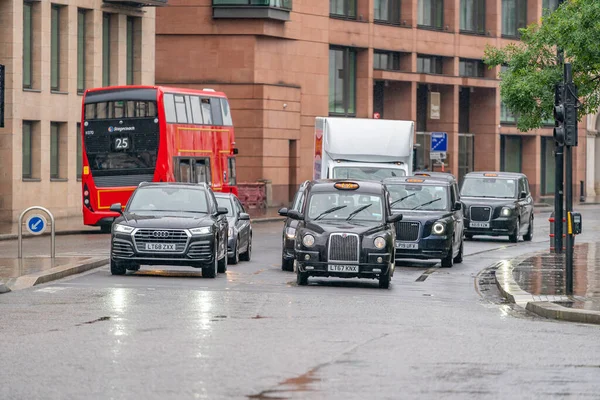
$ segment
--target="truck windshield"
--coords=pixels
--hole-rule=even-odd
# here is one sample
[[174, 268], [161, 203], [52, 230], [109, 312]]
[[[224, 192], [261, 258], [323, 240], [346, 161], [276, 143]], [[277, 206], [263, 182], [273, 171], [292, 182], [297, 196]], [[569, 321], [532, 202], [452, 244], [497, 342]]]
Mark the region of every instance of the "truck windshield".
[[342, 167], [333, 167], [333, 179], [372, 180], [382, 181], [387, 178], [394, 177], [399, 177], [406, 176], [405, 170], [398, 168], [374, 167], [357, 166], [355, 167], [344, 166]]
[[449, 202], [449, 192], [447, 186], [439, 185], [426, 185], [404, 184], [389, 184], [387, 186], [390, 193], [390, 204], [392, 209], [402, 209], [429, 210], [444, 211], [448, 210]]
[[383, 217], [382, 210], [382, 197], [380, 196], [356, 193], [341, 192], [327, 192], [315, 193], [310, 196], [308, 204], [308, 218], [312, 220], [318, 219], [321, 220], [359, 220], [366, 221], [381, 222]]
[[516, 198], [516, 179], [484, 178], [472, 178], [465, 178], [461, 191], [461, 196], [470, 197], [510, 198]]

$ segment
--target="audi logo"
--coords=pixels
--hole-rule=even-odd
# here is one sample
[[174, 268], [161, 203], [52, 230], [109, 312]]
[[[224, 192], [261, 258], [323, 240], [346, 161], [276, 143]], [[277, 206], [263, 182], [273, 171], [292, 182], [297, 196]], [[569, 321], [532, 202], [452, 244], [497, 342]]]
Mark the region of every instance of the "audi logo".
[[154, 237], [159, 238], [164, 238], [169, 237], [170, 233], [169, 231], [154, 231], [153, 234]]

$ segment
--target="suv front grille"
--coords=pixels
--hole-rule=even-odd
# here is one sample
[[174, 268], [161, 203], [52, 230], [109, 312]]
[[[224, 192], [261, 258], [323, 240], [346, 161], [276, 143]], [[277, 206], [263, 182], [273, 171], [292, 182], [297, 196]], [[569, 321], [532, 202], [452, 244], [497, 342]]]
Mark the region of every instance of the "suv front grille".
[[200, 261], [210, 262], [213, 258], [213, 248], [210, 242], [200, 242], [198, 243], [192, 243], [188, 251], [187, 255], [189, 258], [196, 259]]
[[488, 221], [490, 220], [491, 212], [491, 207], [487, 206], [473, 206], [471, 207], [470, 208], [470, 216], [472, 221]]
[[[134, 239], [135, 245], [138, 252], [165, 253], [182, 253], [185, 251], [189, 238], [189, 237], [185, 230], [177, 229], [178, 230], [168, 229], [140, 229], [135, 232]], [[146, 249], [146, 244], [170, 244], [174, 245], [175, 249], [170, 251]]]
[[114, 241], [112, 247], [112, 248], [113, 255], [120, 257], [131, 257], [135, 254], [130, 244], [128, 243], [118, 241]]
[[357, 234], [337, 233], [330, 234], [328, 254], [328, 261], [359, 262], [359, 239]]
[[419, 237], [420, 224], [417, 222], [412, 222], [407, 221], [403, 222], [396, 222], [396, 239], [402, 241], [418, 241]]

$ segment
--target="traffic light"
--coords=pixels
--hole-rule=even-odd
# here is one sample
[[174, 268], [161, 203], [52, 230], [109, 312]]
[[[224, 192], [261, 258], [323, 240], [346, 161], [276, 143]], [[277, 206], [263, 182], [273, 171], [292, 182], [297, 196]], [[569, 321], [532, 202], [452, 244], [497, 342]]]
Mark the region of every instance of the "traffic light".
[[564, 91], [565, 99], [565, 129], [564, 144], [567, 146], [578, 146], [578, 137], [577, 133], [578, 129], [578, 120], [577, 111], [578, 93], [577, 88], [574, 83], [568, 83], [565, 87], [565, 93]]
[[565, 100], [565, 88], [564, 84], [560, 83], [555, 86], [555, 99], [554, 114], [555, 122], [554, 135], [554, 139], [557, 143], [561, 144], [565, 144], [566, 128], [566, 112], [564, 98]]

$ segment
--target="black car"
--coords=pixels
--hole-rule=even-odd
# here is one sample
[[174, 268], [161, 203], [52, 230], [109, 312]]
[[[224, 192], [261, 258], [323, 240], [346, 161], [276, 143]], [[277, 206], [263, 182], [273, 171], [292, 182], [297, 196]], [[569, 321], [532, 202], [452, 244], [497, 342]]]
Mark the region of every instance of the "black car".
[[301, 184], [296, 194], [295, 195], [290, 209], [286, 208], [281, 208], [278, 213], [282, 216], [286, 216], [283, 229], [282, 250], [282, 270], [287, 271], [293, 271], [295, 238], [298, 221], [288, 217], [287, 214], [289, 210], [301, 211], [305, 197], [305, 189], [310, 181], [307, 180]]
[[202, 269], [202, 277], [213, 278], [227, 270], [227, 241], [228, 232], [227, 209], [218, 207], [214, 194], [205, 183], [141, 183], [132, 194], [124, 210], [119, 202], [110, 206], [110, 210], [121, 214], [112, 224], [110, 259], [111, 274], [122, 275], [128, 270], [138, 271], [141, 264], [152, 265], [186, 265]]
[[533, 237], [534, 217], [534, 201], [531, 195], [527, 177], [521, 173], [499, 172], [472, 172], [465, 175], [461, 188], [461, 200], [465, 206], [465, 235], [466, 239], [472, 239], [474, 235], [509, 236], [510, 241], [516, 243], [522, 234], [525, 241], [531, 241]]
[[396, 223], [396, 261], [403, 259], [420, 259], [425, 260], [440, 259], [442, 267], [447, 268], [452, 267], [454, 263], [461, 263], [463, 258], [463, 238], [464, 220], [462, 206], [452, 180], [436, 177], [417, 176], [413, 177], [385, 179], [384, 183], [390, 193], [392, 211], [403, 213], [403, 220]]
[[231, 193], [215, 193], [215, 197], [217, 201], [218, 207], [226, 208], [228, 211], [227, 216], [229, 228], [228, 229], [228, 264], [237, 264], [240, 260], [245, 261], [250, 261], [252, 248], [252, 229], [249, 215], [237, 197]]
[[392, 215], [389, 205], [389, 193], [381, 183], [369, 181], [320, 180], [308, 182], [305, 192], [306, 199], [303, 203], [301, 211], [291, 210], [287, 212], [287, 216], [298, 221], [295, 240], [295, 266], [298, 285], [307, 285], [309, 276], [349, 278], [363, 278], [378, 279], [380, 288], [388, 288], [394, 272], [394, 222], [399, 221], [403, 215]]

